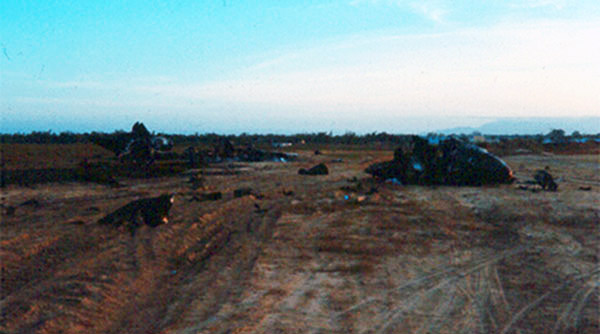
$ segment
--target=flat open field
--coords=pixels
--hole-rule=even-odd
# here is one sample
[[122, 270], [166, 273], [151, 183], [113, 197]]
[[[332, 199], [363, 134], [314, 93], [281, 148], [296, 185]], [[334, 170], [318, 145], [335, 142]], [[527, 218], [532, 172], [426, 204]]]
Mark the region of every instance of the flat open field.
[[[13, 214], [2, 213], [0, 227], [1, 302], [0, 333], [406, 333], [600, 333], [600, 269], [598, 261], [600, 242], [600, 168], [598, 155], [567, 155], [540, 154], [503, 157], [520, 179], [529, 179], [535, 170], [547, 166], [559, 182], [558, 192], [534, 192], [519, 190], [514, 184], [489, 187], [430, 187], [375, 184], [362, 170], [371, 163], [391, 158], [392, 151], [324, 150], [322, 156], [301, 150], [299, 162], [221, 164], [175, 176], [150, 179], [118, 179], [123, 187], [113, 188], [91, 183], [49, 183], [27, 187], [9, 185], [2, 190], [2, 204], [16, 208]], [[143, 226], [133, 238], [126, 230], [96, 224], [97, 220], [130, 200], [169, 192], [177, 194], [169, 223], [153, 229]], [[296, 171], [325, 161], [331, 173], [325, 176], [299, 176]], [[222, 200], [198, 202], [191, 198], [214, 190], [224, 193]], [[190, 173], [203, 173], [204, 186], [194, 190], [187, 183]], [[233, 197], [233, 189], [251, 187], [258, 196]], [[578, 189], [590, 185], [589, 192]]]

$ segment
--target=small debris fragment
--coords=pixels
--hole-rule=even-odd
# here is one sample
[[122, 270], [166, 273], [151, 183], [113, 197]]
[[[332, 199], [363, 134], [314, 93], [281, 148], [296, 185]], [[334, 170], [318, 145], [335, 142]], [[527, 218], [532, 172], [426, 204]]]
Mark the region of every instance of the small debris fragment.
[[534, 181], [541, 186], [543, 190], [556, 191], [558, 187], [558, 186], [555, 182], [553, 177], [550, 173], [545, 170], [538, 170], [534, 176]]
[[30, 199], [20, 204], [20, 206], [27, 206], [40, 207], [40, 204], [38, 200], [34, 199]]
[[307, 170], [308, 169], [301, 168], [298, 172], [298, 174], [303, 175], [327, 175], [329, 172], [327, 167], [325, 164], [321, 163]]
[[262, 209], [258, 204], [254, 203], [255, 210], [254, 212], [258, 214], [262, 214], [266, 213], [267, 210], [266, 209]]
[[238, 198], [243, 196], [247, 196], [252, 194], [252, 188], [246, 187], [247, 188], [243, 188], [235, 189], [233, 193], [234, 198]]
[[202, 194], [200, 198], [197, 200], [202, 201], [214, 201], [222, 199], [222, 193], [220, 192], [214, 192], [210, 193]]

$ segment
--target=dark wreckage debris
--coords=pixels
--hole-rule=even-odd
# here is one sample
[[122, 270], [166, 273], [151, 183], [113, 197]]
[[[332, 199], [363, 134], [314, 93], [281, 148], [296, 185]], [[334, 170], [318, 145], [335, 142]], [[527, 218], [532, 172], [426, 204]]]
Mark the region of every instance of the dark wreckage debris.
[[319, 164], [309, 169], [301, 168], [298, 172], [298, 174], [303, 175], [325, 175], [329, 174], [329, 171], [326, 165], [322, 163]]
[[510, 183], [514, 180], [513, 173], [509, 166], [499, 158], [480, 147], [460, 141], [454, 138], [448, 138], [437, 144], [431, 144], [426, 140], [417, 136], [407, 136], [402, 144], [395, 150], [393, 160], [372, 164], [364, 171], [379, 180], [391, 180], [403, 184], [438, 185], [450, 185], [459, 186]]
[[131, 132], [127, 133], [123, 132], [115, 134], [105, 135], [96, 135], [91, 138], [92, 142], [113, 152], [121, 161], [130, 161], [144, 165], [149, 165], [158, 157], [173, 148], [173, 142], [169, 139], [163, 136], [151, 134], [142, 122], [136, 122], [132, 127]]
[[124, 226], [129, 230], [132, 236], [135, 235], [136, 230], [144, 224], [153, 227], [168, 223], [168, 217], [169, 211], [174, 201], [174, 195], [170, 194], [165, 194], [157, 197], [140, 199], [130, 202], [111, 213], [100, 219], [98, 223], [103, 225]]
[[535, 172], [534, 178], [535, 182], [539, 185], [540, 185], [543, 190], [554, 191], [558, 190], [558, 186], [555, 182], [553, 177], [548, 171], [544, 170], [539, 170]]

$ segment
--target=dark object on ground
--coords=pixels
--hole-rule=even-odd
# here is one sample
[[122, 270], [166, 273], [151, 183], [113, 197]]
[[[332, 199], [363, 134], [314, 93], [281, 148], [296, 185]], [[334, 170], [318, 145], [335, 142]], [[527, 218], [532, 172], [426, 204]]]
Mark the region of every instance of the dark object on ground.
[[290, 190], [284, 190], [286, 189], [282, 190], [283, 195], [286, 196], [290, 196], [294, 195], [294, 192]]
[[327, 167], [325, 164], [321, 163], [307, 170], [303, 168], [301, 168], [298, 172], [298, 174], [303, 175], [327, 175], [329, 172]]
[[233, 193], [234, 198], [238, 198], [243, 196], [247, 196], [252, 194], [252, 188], [238, 188], [240, 189], [235, 189]]
[[579, 190], [586, 191], [591, 191], [592, 189], [592, 187], [590, 186], [581, 186], [580, 185]]
[[261, 207], [257, 204], [256, 203], [254, 204], [255, 210], [254, 212], [258, 214], [263, 214], [267, 212], [267, 210], [265, 209], [261, 209]]
[[343, 159], [339, 158], [331, 160], [331, 163], [342, 163], [343, 161]]
[[202, 194], [200, 200], [203, 201], [214, 201], [222, 199], [222, 193], [220, 192], [214, 192], [210, 193]]
[[522, 184], [518, 186], [518, 188], [519, 190], [530, 191], [534, 193], [536, 193], [541, 190], [540, 186], [537, 184], [530, 184], [524, 185]]
[[477, 146], [462, 142], [453, 138], [449, 138], [438, 144], [431, 144], [423, 138], [416, 136], [407, 136], [402, 144], [394, 151], [394, 160], [372, 164], [365, 171], [378, 180], [393, 180], [401, 184], [444, 185], [454, 185], [458, 186], [509, 183], [513, 182], [513, 173], [504, 161], [483, 149]]
[[93, 207], [90, 207], [85, 211], [90, 212], [98, 212], [101, 210], [97, 207], [91, 206]]
[[253, 162], [268, 161], [285, 162], [295, 160], [296, 156], [292, 154], [290, 154], [279, 152], [271, 152], [258, 149], [251, 146], [246, 147], [238, 150], [235, 155], [235, 159], [239, 161]]
[[20, 204], [19, 206], [31, 206], [37, 208], [41, 206], [41, 205], [38, 200], [34, 199], [30, 199]]
[[131, 202], [100, 219], [98, 222], [100, 224], [117, 226], [126, 225], [132, 236], [134, 235], [137, 228], [144, 224], [154, 227], [168, 223], [168, 213], [174, 201], [174, 195], [166, 194], [157, 197], [140, 199]]
[[534, 177], [534, 181], [541, 186], [543, 190], [556, 191], [558, 187], [558, 185], [556, 184], [552, 175], [545, 170], [539, 170], [535, 173]]
[[341, 187], [340, 189], [345, 191], [354, 192], [362, 192], [363, 188], [363, 186], [362, 182], [357, 182], [353, 185], [346, 185]]
[[203, 179], [195, 175], [191, 175], [187, 182], [188, 183], [189, 183], [191, 189], [194, 190], [204, 186], [204, 182]]
[[315, 150], [314, 153], [314, 155], [321, 155], [322, 154], [319, 150]]

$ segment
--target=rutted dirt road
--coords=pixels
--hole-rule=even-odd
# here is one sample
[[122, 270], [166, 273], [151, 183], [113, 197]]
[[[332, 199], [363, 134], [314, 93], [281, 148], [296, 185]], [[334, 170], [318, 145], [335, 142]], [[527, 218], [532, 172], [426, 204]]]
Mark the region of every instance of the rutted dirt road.
[[[205, 171], [203, 188], [191, 189], [186, 176], [149, 180], [122, 180], [124, 186], [116, 189], [92, 184], [50, 184], [27, 188], [11, 186], [2, 191], [4, 204], [16, 207], [14, 215], [2, 215], [0, 248], [1, 276], [0, 331], [8, 333], [595, 333], [599, 332], [599, 273], [598, 258], [600, 205], [598, 156], [514, 156], [506, 159], [520, 178], [530, 177], [534, 169], [548, 165], [560, 179], [558, 192], [526, 192], [509, 185], [496, 187], [433, 187], [378, 185], [361, 172], [370, 162], [390, 158], [391, 152], [335, 152], [314, 156], [304, 152], [299, 162], [216, 165]], [[126, 231], [95, 224], [97, 219], [131, 200], [168, 192], [177, 194], [169, 224], [153, 229], [144, 226], [133, 239]], [[297, 176], [298, 167], [308, 167], [323, 161], [330, 167], [330, 176]], [[193, 200], [194, 195], [221, 190], [224, 199], [200, 202]], [[233, 198], [233, 189], [251, 186], [255, 195]], [[592, 191], [579, 191], [580, 185], [592, 185]], [[330, 162], [342, 157], [343, 163]]]

